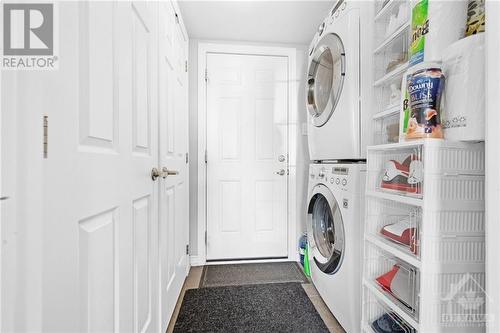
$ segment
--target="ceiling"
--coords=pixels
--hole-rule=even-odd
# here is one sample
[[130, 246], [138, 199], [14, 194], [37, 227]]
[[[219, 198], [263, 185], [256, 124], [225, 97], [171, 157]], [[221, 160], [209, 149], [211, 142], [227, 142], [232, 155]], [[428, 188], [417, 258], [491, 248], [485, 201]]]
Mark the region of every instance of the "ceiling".
[[206, 0], [202, 1], [182, 0], [178, 2], [190, 38], [201, 39], [256, 42], [298, 44], [309, 45], [318, 26], [327, 15], [335, 1], [317, 1], [313, 0], [291, 1], [267, 1], [263, 0], [245, 1], [232, 0], [220, 1]]

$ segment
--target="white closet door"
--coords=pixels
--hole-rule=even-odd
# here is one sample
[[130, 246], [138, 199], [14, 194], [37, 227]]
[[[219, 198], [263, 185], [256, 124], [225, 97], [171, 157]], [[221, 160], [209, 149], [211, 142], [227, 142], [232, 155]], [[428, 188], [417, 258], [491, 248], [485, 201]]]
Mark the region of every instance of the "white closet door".
[[207, 150], [208, 154], [207, 175], [207, 260], [276, 257], [284, 257], [288, 256], [287, 245], [287, 129], [288, 83], [287, 71], [288, 61], [285, 57], [225, 54], [207, 54], [208, 81], [207, 86]]
[[63, 2], [59, 3], [60, 33], [60, 59], [59, 70], [47, 74], [40, 88], [47, 112], [49, 125], [49, 144], [48, 157], [45, 161], [44, 206], [42, 325], [45, 332], [158, 332], [158, 181], [153, 181], [150, 176], [151, 168], [158, 166], [157, 55], [157, 2], [89, 2]]
[[186, 160], [188, 132], [186, 75], [185, 68], [187, 41], [183, 35], [179, 25], [176, 21], [175, 12], [169, 2], [162, 2], [159, 6], [159, 62], [158, 73], [159, 77], [160, 157], [160, 166], [169, 170], [172, 174], [160, 179], [159, 208], [159, 228], [158, 237], [160, 248], [159, 264], [160, 268], [160, 304], [161, 332], [165, 332], [187, 273], [189, 258], [187, 251], [189, 226], [188, 211], [188, 165]]
[[[165, 332], [188, 268], [188, 185], [186, 155], [188, 134], [187, 103], [187, 74], [185, 70], [187, 39], [177, 21], [171, 2], [82, 1], [59, 3], [59, 70], [9, 73], [1, 82], [10, 89], [2, 88], [2, 98], [9, 98], [10, 116], [1, 118], [13, 120], [7, 133], [14, 140], [9, 147], [15, 149], [9, 170], [16, 170], [9, 182], [4, 167], [6, 161], [2, 160], [2, 190], [8, 189], [12, 198], [2, 204], [2, 219], [13, 217], [17, 219], [0, 230], [3, 242], [2, 259], [9, 255], [9, 261], [2, 261], [2, 316], [0, 326], [7, 331], [58, 332]], [[178, 171], [177, 175], [152, 180], [151, 172], [154, 167]], [[43, 158], [43, 118], [48, 122], [48, 157]], [[4, 274], [3, 269], [14, 267], [17, 275]], [[4, 249], [11, 250], [14, 245], [17, 251], [12, 255]]]

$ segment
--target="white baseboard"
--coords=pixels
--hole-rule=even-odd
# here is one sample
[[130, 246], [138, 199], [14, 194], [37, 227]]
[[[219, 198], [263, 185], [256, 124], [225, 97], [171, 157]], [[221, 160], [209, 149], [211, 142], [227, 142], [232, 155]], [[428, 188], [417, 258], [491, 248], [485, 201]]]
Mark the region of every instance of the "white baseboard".
[[277, 259], [258, 259], [244, 260], [246, 259], [238, 260], [228, 260], [212, 261], [208, 263], [206, 262], [206, 258], [202, 256], [194, 255], [190, 255], [190, 266], [202, 266], [206, 265], [227, 264], [255, 263], [276, 262], [286, 262], [291, 261], [300, 262], [300, 258], [298, 253], [295, 253], [287, 258]]
[[205, 265], [205, 258], [203, 258], [200, 256], [195, 255], [191, 255], [190, 258], [190, 265], [193, 266], [201, 266]]

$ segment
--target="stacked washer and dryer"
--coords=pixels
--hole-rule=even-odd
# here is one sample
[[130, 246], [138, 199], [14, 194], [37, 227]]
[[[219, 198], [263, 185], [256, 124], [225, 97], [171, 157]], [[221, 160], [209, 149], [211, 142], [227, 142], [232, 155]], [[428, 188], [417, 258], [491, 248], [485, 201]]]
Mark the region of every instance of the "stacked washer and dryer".
[[310, 157], [307, 222], [311, 278], [316, 288], [335, 317], [347, 332], [359, 332], [361, 328], [361, 296], [362, 250], [364, 190], [366, 170], [365, 164], [368, 124], [364, 116], [371, 100], [370, 89], [372, 66], [370, 52], [371, 47], [366, 42], [371, 40], [371, 29], [368, 25], [371, 7], [357, 1], [345, 1], [339, 0], [319, 27], [311, 43], [306, 88], [306, 104], [308, 112], [308, 136]]

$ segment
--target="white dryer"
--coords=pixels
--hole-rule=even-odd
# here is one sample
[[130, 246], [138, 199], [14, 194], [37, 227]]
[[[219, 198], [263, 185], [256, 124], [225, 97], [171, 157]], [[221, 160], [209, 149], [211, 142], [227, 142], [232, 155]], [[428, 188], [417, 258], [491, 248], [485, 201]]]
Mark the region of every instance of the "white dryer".
[[366, 174], [366, 164], [310, 164], [310, 172], [307, 227], [308, 231], [309, 259], [311, 270], [311, 276], [313, 283], [332, 313], [347, 332], [361, 332], [361, 295], [363, 214], [364, 186]]
[[[310, 158], [312, 161], [361, 159], [366, 157], [365, 151], [367, 138], [364, 137], [366, 124], [362, 114], [362, 109], [368, 108], [363, 103], [369, 103], [370, 97], [370, 87], [366, 86], [371, 80], [373, 68], [371, 62], [369, 53], [371, 38], [368, 33], [369, 27], [369, 5], [363, 2], [355, 1], [338, 1], [328, 16], [318, 29], [309, 49], [309, 61], [306, 86], [306, 105], [309, 113], [308, 130]], [[363, 45], [359, 44], [363, 37]]]

